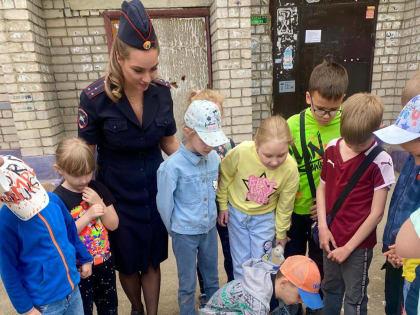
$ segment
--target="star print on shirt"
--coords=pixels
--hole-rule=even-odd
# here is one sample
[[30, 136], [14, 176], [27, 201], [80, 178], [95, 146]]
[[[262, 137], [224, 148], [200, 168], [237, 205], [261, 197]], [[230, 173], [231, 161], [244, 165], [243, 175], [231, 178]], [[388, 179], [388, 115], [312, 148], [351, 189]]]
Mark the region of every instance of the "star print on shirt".
[[258, 177], [254, 175], [250, 175], [247, 179], [242, 179], [244, 183], [248, 190], [246, 197], [246, 201], [253, 201], [261, 205], [268, 204], [270, 196], [276, 191], [277, 182], [271, 182], [266, 176], [265, 172]]

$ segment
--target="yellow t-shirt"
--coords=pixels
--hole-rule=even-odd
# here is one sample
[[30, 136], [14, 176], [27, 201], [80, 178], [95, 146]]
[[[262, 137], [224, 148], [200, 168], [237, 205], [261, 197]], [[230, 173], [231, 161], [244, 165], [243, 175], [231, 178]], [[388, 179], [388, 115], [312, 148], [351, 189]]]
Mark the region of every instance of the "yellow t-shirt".
[[406, 280], [410, 282], [413, 282], [416, 276], [415, 271], [416, 268], [419, 264], [420, 266], [420, 259], [416, 259], [404, 259], [403, 262], [403, 273], [402, 275], [405, 279]]
[[263, 165], [260, 160], [256, 151], [255, 143], [252, 141], [245, 141], [228, 152], [226, 156], [221, 163], [220, 180], [217, 192], [217, 199], [219, 203], [220, 210], [228, 210], [228, 202], [237, 209], [249, 215], [258, 215], [268, 213], [276, 209], [276, 237], [282, 239], [286, 237], [286, 233], [290, 226], [290, 219], [297, 190], [299, 186], [299, 175], [296, 162], [289, 154], [284, 162], [276, 170], [270, 170]]

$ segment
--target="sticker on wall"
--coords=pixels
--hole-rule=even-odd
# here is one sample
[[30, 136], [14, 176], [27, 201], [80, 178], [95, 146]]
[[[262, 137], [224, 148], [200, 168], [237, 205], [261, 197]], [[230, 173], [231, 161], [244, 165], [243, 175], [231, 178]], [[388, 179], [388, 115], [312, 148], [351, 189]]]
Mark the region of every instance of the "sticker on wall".
[[251, 16], [251, 25], [262, 25], [267, 24], [267, 16]]
[[295, 91], [295, 80], [289, 80], [287, 81], [280, 81], [279, 84], [279, 93], [294, 93]]
[[366, 10], [366, 19], [374, 19], [375, 10], [375, 6], [368, 6]]
[[285, 50], [284, 52], [283, 63], [283, 69], [288, 70], [293, 69], [293, 47], [289, 45]]
[[322, 31], [320, 30], [306, 30], [305, 35], [305, 43], [320, 43], [321, 41], [321, 37]]
[[278, 22], [277, 33], [279, 36], [283, 34], [293, 34], [293, 26], [296, 22], [297, 25], [297, 7], [286, 7], [284, 8], [279, 8], [277, 12], [277, 18]]

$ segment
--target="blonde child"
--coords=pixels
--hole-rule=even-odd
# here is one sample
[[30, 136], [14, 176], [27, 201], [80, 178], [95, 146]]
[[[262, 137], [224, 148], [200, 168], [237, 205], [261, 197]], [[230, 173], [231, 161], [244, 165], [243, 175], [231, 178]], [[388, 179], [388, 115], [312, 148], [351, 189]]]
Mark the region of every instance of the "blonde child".
[[217, 249], [216, 219], [217, 213], [215, 202], [220, 159], [213, 148], [228, 142], [228, 140], [221, 129], [220, 112], [216, 104], [205, 100], [198, 100], [191, 103], [185, 114], [184, 140], [179, 149], [160, 165], [157, 174], [157, 180], [158, 192], [156, 197], [158, 210], [168, 232], [171, 236], [173, 249], [177, 263], [179, 284], [178, 299], [181, 315], [196, 314], [194, 299], [196, 288], [196, 277], [197, 255], [198, 253], [198, 264], [203, 277], [205, 294], [210, 298], [218, 288]]
[[[368, 271], [373, 255], [373, 248], [376, 243], [376, 227], [381, 221], [389, 188], [395, 181], [392, 160], [388, 153], [379, 151], [373, 133], [381, 125], [383, 110], [383, 104], [380, 98], [374, 95], [366, 93], [356, 93], [343, 102], [340, 129], [342, 138], [331, 140], [326, 149], [319, 183], [316, 194], [317, 200], [320, 246], [323, 250], [324, 277], [321, 286], [324, 297], [324, 305], [323, 314], [339, 315], [342, 307], [344, 296], [344, 315], [367, 314], [367, 286], [369, 281]], [[327, 221], [327, 215], [330, 215], [336, 201], [351, 179], [353, 175], [362, 163], [369, 160], [368, 155], [372, 152], [377, 154], [367, 167], [332, 219]]]
[[[233, 280], [233, 268], [231, 255], [230, 248], [228, 230], [226, 226], [222, 226], [217, 223], [216, 226], [219, 237], [222, 247], [224, 258], [224, 268], [226, 272], [228, 282]], [[213, 102], [218, 106], [222, 118], [223, 116], [223, 106], [224, 96], [214, 90], [208, 89], [203, 90], [193, 90], [190, 94], [188, 100], [188, 104], [190, 104], [194, 101], [199, 100], [207, 100]], [[230, 137], [228, 142], [218, 146], [214, 149], [219, 156], [222, 160], [228, 151], [236, 146], [234, 142]], [[199, 270], [199, 267], [197, 267], [197, 274], [201, 293], [199, 298], [200, 306], [203, 306], [207, 303], [208, 299], [205, 293], [204, 288], [203, 279]], [[219, 211], [219, 208], [217, 202], [216, 204]]]
[[267, 251], [266, 246], [276, 237], [276, 243], [285, 246], [286, 242], [286, 233], [290, 226], [290, 219], [299, 182], [299, 176], [296, 162], [288, 153], [288, 146], [293, 143], [289, 128], [285, 120], [279, 116], [273, 116], [263, 121], [256, 134], [254, 141], [244, 141], [229, 152], [221, 163], [221, 174], [217, 197], [220, 209], [218, 221], [220, 225], [224, 226], [228, 225], [230, 245], [235, 279], [240, 279], [242, 275], [242, 264], [250, 258], [261, 258]]
[[102, 184], [91, 178], [95, 169], [95, 160], [93, 151], [83, 139], [71, 137], [60, 141], [56, 150], [56, 162], [55, 167], [64, 179], [64, 182], [55, 189], [54, 193], [58, 195], [64, 203], [75, 221], [79, 236], [92, 256], [94, 264], [91, 277], [81, 280], [79, 286], [83, 302], [84, 314], [89, 315], [93, 313], [93, 303], [94, 301], [99, 315], [117, 314], [118, 302], [116, 288], [116, 280], [113, 261], [111, 255], [108, 232], [117, 229], [119, 220], [113, 205], [115, 201], [107, 188]]

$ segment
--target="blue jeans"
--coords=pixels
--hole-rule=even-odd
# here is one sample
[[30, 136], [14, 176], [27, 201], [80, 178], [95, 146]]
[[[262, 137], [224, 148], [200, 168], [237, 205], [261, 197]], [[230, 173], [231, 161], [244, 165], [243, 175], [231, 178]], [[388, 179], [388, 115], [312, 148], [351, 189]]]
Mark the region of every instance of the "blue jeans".
[[205, 295], [209, 298], [219, 289], [218, 272], [218, 258], [217, 236], [216, 227], [213, 227], [207, 234], [189, 235], [184, 234], [172, 233], [172, 245], [177, 265], [179, 285], [178, 294], [178, 301], [181, 315], [195, 315], [195, 300], [194, 300], [196, 289], [196, 272], [197, 260], [203, 278]]
[[83, 305], [79, 289], [76, 285], [76, 287], [70, 294], [63, 298], [55, 302], [48, 304], [35, 307], [44, 315], [79, 315], [84, 314]]
[[274, 211], [260, 215], [248, 215], [228, 204], [229, 210], [228, 228], [230, 245], [233, 264], [234, 276], [235, 280], [238, 280], [242, 278], [242, 264], [251, 258], [261, 258], [265, 254], [264, 245], [265, 242], [274, 240], [275, 234], [275, 216]]

